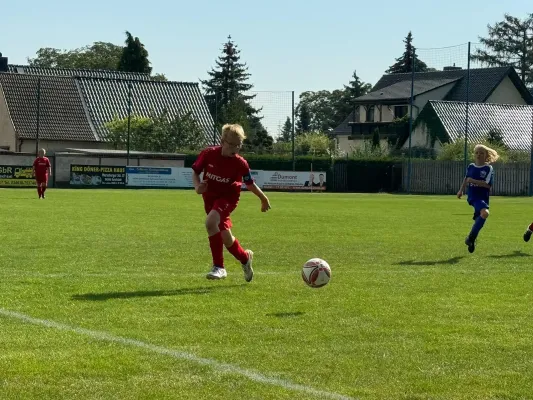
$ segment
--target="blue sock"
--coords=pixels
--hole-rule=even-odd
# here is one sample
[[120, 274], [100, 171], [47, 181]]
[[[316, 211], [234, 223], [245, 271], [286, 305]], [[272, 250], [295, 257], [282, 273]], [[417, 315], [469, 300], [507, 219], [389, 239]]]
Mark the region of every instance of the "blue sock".
[[469, 235], [472, 238], [477, 238], [478, 235], [480, 231], [484, 225], [486, 220], [480, 216], [478, 216], [473, 225], [471, 231]]

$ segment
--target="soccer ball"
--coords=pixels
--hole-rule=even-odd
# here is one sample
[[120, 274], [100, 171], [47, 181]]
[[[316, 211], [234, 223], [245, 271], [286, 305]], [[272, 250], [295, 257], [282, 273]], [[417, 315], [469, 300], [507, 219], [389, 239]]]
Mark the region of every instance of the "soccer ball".
[[303, 266], [302, 271], [302, 277], [305, 283], [309, 286], [313, 288], [318, 288], [326, 285], [330, 281], [331, 275], [331, 269], [329, 265], [325, 260], [318, 258], [312, 258], [306, 262]]

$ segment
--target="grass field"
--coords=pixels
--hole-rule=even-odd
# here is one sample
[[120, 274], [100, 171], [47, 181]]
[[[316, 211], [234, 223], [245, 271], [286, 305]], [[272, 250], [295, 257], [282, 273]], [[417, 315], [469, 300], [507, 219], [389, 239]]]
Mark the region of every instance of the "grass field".
[[[48, 190], [46, 200], [38, 200], [33, 190], [0, 190], [0, 399], [485, 399], [532, 399], [533, 391], [533, 243], [523, 243], [522, 232], [533, 215], [531, 198], [492, 198], [491, 215], [480, 236], [475, 254], [469, 254], [463, 241], [472, 224], [472, 211], [464, 201], [451, 196], [419, 196], [270, 193], [272, 211], [261, 214], [259, 200], [245, 192], [234, 216], [235, 233], [245, 247], [255, 250], [254, 281], [245, 283], [239, 264], [226, 252], [227, 280], [214, 282], [204, 279], [210, 263], [201, 199], [191, 191]], [[311, 257], [325, 258], [332, 266], [332, 281], [321, 289], [306, 288], [300, 276], [301, 265]]]

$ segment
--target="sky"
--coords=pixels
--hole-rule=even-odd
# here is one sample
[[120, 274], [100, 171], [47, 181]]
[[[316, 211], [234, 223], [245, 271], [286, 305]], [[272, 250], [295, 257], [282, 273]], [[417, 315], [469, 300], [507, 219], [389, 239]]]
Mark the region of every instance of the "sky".
[[127, 31], [138, 37], [148, 50], [153, 72], [165, 74], [169, 80], [192, 82], [206, 79], [229, 35], [241, 51], [241, 60], [247, 64], [254, 90], [260, 91], [256, 102], [262, 106], [270, 125], [275, 124], [274, 120], [283, 122], [291, 110], [291, 92], [295, 91], [296, 101], [301, 92], [342, 89], [350, 80], [355, 69], [362, 81], [375, 84], [385, 71], [404, 50], [403, 40], [410, 30], [420, 57], [428, 65], [440, 69], [447, 64], [466, 66], [468, 41], [476, 48], [480, 36], [486, 36], [487, 26], [503, 19], [505, 13], [522, 18], [533, 11], [532, 0], [509, 0], [504, 2], [481, 0], [410, 1], [304, 0], [283, 1], [273, 0], [259, 2], [231, 0], [219, 1], [149, 1], [97, 0], [77, 2], [25, 0], [27, 1], [3, 1], [0, 10], [2, 33], [0, 37], [0, 51], [13, 64], [24, 64], [41, 47], [73, 49], [101, 41], [122, 45]]

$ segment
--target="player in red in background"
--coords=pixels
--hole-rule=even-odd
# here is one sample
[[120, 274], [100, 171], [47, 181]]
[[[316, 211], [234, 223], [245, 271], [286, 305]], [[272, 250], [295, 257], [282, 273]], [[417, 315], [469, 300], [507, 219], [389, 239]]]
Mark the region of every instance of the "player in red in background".
[[33, 173], [36, 180], [37, 186], [37, 190], [39, 197], [45, 199], [45, 192], [47, 188], [48, 178], [52, 175], [50, 160], [45, 156], [46, 152], [44, 148], [39, 151], [39, 156], [34, 160], [33, 167]]
[[[206, 277], [210, 279], [224, 279], [227, 275], [224, 265], [223, 252], [223, 245], [242, 265], [245, 281], [250, 282], [253, 277], [253, 270], [252, 266], [253, 252], [242, 248], [239, 242], [233, 235], [230, 229], [232, 225], [230, 215], [237, 206], [239, 201], [242, 183], [246, 184], [248, 190], [255, 194], [261, 201], [261, 211], [265, 212], [271, 208], [268, 198], [254, 182], [247, 161], [242, 157], [238, 153], [246, 136], [242, 127], [237, 124], [225, 124], [222, 129], [222, 145], [211, 147], [202, 151], [192, 166], [193, 172], [193, 182], [196, 193], [202, 194], [207, 217], [205, 223], [208, 235], [213, 261], [213, 267]], [[200, 175], [203, 171], [203, 180], [200, 182]]]

